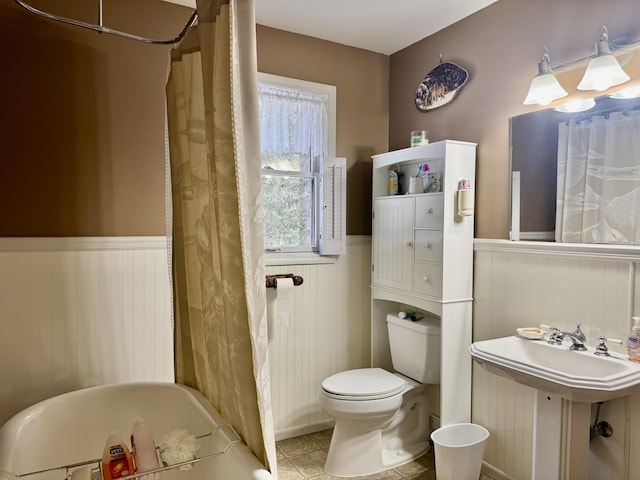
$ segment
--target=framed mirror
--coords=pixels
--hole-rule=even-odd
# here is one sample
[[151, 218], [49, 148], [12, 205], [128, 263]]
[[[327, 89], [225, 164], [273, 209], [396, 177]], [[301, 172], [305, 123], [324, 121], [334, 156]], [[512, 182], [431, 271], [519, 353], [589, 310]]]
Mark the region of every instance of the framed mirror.
[[[640, 98], [622, 99], [604, 95], [594, 99], [594, 106], [588, 110], [574, 113], [558, 111], [552, 108], [510, 118], [510, 155], [512, 180], [511, 189], [512, 196], [510, 231], [511, 240], [532, 240], [589, 243], [640, 244]], [[584, 176], [576, 173], [576, 164], [585, 169]], [[631, 185], [630, 181], [637, 181], [637, 185]], [[605, 176], [613, 177], [604, 182]], [[576, 190], [582, 182], [581, 191]]]

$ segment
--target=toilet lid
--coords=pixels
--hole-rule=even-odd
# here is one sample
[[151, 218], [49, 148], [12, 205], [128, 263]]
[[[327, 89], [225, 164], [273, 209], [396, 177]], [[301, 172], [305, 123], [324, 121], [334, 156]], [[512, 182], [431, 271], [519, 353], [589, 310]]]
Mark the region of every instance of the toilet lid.
[[402, 392], [405, 386], [406, 382], [401, 378], [380, 368], [364, 368], [340, 372], [325, 379], [322, 383], [323, 390], [333, 396], [338, 396], [345, 399], [354, 400], [369, 400], [389, 397]]

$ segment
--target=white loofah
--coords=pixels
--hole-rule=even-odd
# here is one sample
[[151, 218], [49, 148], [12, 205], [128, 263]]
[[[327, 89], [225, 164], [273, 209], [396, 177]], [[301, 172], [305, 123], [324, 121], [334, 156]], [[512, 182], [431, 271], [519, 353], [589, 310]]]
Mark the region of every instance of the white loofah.
[[[168, 466], [187, 461], [194, 460], [196, 453], [200, 447], [195, 436], [191, 434], [184, 428], [176, 428], [168, 435], [163, 435], [160, 446], [160, 454], [163, 461]], [[192, 466], [191, 464], [180, 467], [180, 470], [189, 470]]]

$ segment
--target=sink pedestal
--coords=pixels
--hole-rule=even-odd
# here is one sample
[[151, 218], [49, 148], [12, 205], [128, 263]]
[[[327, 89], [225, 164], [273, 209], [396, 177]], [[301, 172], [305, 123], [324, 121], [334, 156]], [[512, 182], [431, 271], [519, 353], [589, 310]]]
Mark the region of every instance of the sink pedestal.
[[556, 394], [536, 389], [536, 400], [534, 408], [532, 479], [588, 480], [589, 437], [591, 416], [591, 404], [567, 400]]

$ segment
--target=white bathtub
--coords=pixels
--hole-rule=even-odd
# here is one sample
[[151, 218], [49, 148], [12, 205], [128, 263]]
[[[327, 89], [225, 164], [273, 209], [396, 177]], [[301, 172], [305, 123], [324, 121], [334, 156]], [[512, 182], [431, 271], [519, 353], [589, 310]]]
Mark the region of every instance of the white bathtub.
[[157, 444], [175, 428], [184, 428], [197, 437], [201, 446], [196, 455], [203, 460], [193, 464], [191, 470], [183, 471], [176, 468], [162, 472], [162, 480], [274, 480], [271, 475], [199, 392], [185, 386], [169, 383], [130, 383], [95, 387], [62, 394], [34, 405], [15, 415], [0, 430], [0, 480], [15, 478], [14, 475], [30, 480], [66, 480], [79, 465], [88, 465], [97, 469], [108, 433], [117, 429], [127, 441], [134, 419], [143, 417], [151, 427]]

